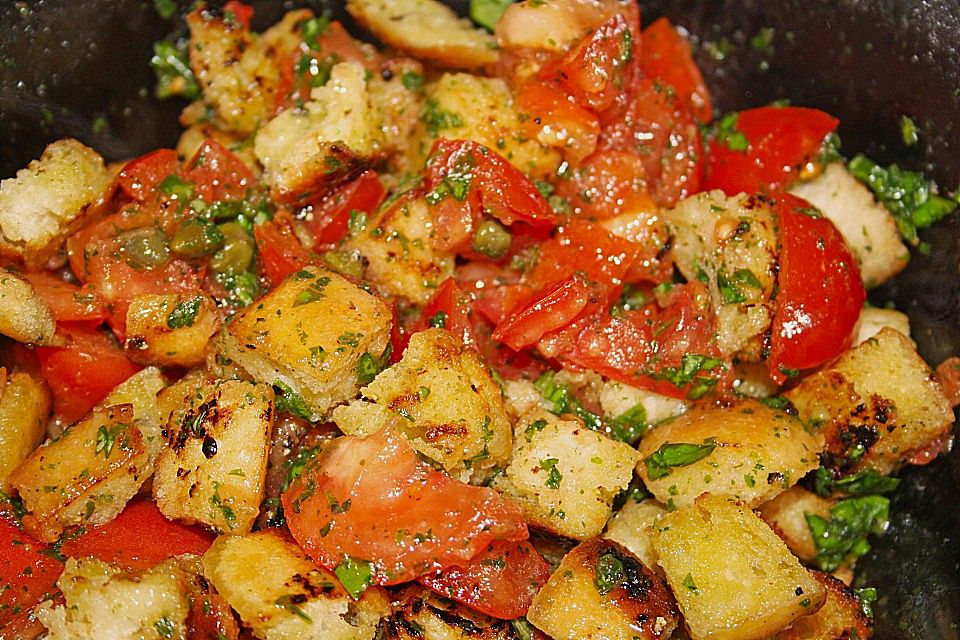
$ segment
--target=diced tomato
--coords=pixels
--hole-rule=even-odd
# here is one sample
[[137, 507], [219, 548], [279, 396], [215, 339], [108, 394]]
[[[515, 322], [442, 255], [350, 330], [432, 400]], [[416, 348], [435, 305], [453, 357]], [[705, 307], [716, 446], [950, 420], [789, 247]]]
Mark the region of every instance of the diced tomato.
[[567, 326], [579, 316], [597, 296], [596, 287], [592, 286], [582, 274], [575, 273], [551, 287], [518, 310], [514, 311], [499, 324], [493, 334], [493, 338], [517, 350], [536, 344], [545, 335]]
[[471, 560], [461, 565], [455, 565], [436, 573], [419, 578], [420, 582], [439, 594], [466, 605], [482, 613], [501, 619], [514, 619], [526, 614], [537, 591], [545, 584], [551, 573], [550, 566], [528, 541], [518, 543], [503, 541], [494, 541]]
[[635, 153], [627, 151], [609, 151], [594, 153], [572, 172], [571, 178], [558, 181], [556, 193], [569, 201], [573, 214], [579, 217], [598, 220], [655, 207], [645, 179], [646, 169], [641, 157]]
[[216, 140], [207, 138], [184, 167], [186, 181], [194, 184], [197, 195], [209, 203], [227, 199], [242, 199], [247, 195], [247, 191], [257, 185], [257, 181], [252, 172], [242, 160]]
[[424, 574], [467, 562], [495, 540], [523, 541], [529, 536], [520, 508], [489, 488], [473, 486], [457, 481], [419, 461], [416, 453], [405, 438], [387, 427], [376, 434], [363, 438], [346, 436], [336, 439], [313, 462], [281, 497], [289, 529], [300, 546], [321, 566], [333, 570], [348, 557], [359, 563], [372, 563], [373, 583], [383, 585], [405, 582]]
[[202, 555], [213, 542], [215, 535], [199, 527], [168, 520], [151, 499], [134, 498], [115, 519], [106, 524], [94, 527], [87, 527], [79, 537], [66, 539], [61, 549], [64, 555], [70, 557], [93, 557], [129, 570], [140, 570], [147, 569], [164, 560], [185, 553]]
[[612, 109], [604, 114], [603, 125], [597, 149], [603, 151], [625, 151], [638, 154], [644, 166], [644, 176], [651, 194], [660, 206], [671, 206], [681, 199], [699, 191], [702, 179], [702, 153], [699, 129], [683, 100], [670, 89], [648, 78], [640, 78], [634, 82], [628, 93], [630, 98], [623, 109]]
[[720, 189], [730, 196], [740, 193], [771, 192], [787, 186], [796, 179], [798, 169], [808, 162], [821, 148], [827, 135], [835, 130], [840, 121], [824, 112], [816, 109], [797, 107], [775, 107], [769, 106], [739, 112], [731, 131], [726, 131], [722, 128], [709, 144], [704, 189]]
[[137, 158], [127, 163], [117, 176], [117, 180], [122, 190], [135, 200], [143, 202], [152, 197], [160, 183], [168, 176], [180, 172], [180, 164], [175, 151], [171, 149], [158, 149]]
[[441, 243], [452, 247], [462, 245], [472, 232], [472, 220], [477, 220], [482, 213], [487, 213], [507, 225], [520, 221], [536, 227], [553, 227], [557, 222], [557, 218], [544, 197], [528, 178], [505, 159], [479, 143], [467, 140], [449, 140], [441, 138], [434, 143], [424, 174], [428, 200], [440, 215], [440, 220], [435, 220], [439, 234], [450, 239]]
[[35, 290], [51, 310], [57, 322], [80, 322], [99, 326], [107, 317], [107, 312], [96, 291], [89, 284], [82, 287], [65, 281], [48, 272], [34, 271], [23, 272], [24, 277], [32, 284]]
[[70, 339], [65, 347], [38, 347], [36, 351], [39, 357], [42, 372], [53, 393], [55, 413], [67, 424], [72, 424], [84, 416], [116, 386], [138, 371], [140, 367], [129, 361], [121, 348], [107, 334], [78, 327], [71, 327], [65, 331]]
[[441, 283], [430, 300], [425, 306], [419, 318], [409, 329], [410, 334], [433, 326], [445, 328], [459, 338], [466, 345], [475, 345], [476, 341], [473, 332], [473, 324], [470, 317], [471, 313], [471, 298], [461, 290], [454, 278], [448, 278]]
[[641, 68], [647, 76], [673, 88], [686, 103], [691, 113], [701, 122], [708, 123], [712, 120], [712, 101], [701, 72], [692, 57], [690, 44], [667, 18], [661, 17], [646, 27], [641, 33]]
[[936, 378], [941, 387], [945, 396], [954, 407], [960, 405], [960, 357], [952, 356], [941, 362], [936, 368], [935, 372]]
[[228, 12], [232, 14], [233, 18], [238, 22], [246, 29], [250, 29], [250, 22], [254, 14], [253, 7], [237, 0], [230, 0], [223, 5], [223, 11], [225, 16]]
[[934, 460], [942, 454], [950, 451], [952, 446], [953, 440], [952, 433], [948, 433], [936, 438], [917, 448], [902, 454], [907, 464], [921, 466], [928, 464]]
[[774, 197], [780, 236], [778, 291], [771, 333], [771, 344], [768, 368], [775, 382], [783, 382], [791, 371], [815, 367], [842, 353], [850, 344], [866, 295], [856, 262], [840, 233], [829, 219], [824, 217], [806, 201], [790, 194], [776, 193]]
[[363, 44], [352, 36], [350, 34], [340, 21], [335, 20], [330, 22], [318, 39], [318, 49], [325, 55], [334, 55], [342, 61], [350, 61], [359, 63], [371, 71], [376, 71], [383, 60], [383, 56], [374, 48]]
[[544, 82], [536, 78], [532, 78], [517, 89], [516, 100], [518, 110], [527, 116], [521, 121], [520, 130], [524, 136], [538, 141], [549, 146], [560, 148], [568, 161], [577, 164], [596, 149], [600, 127], [597, 115], [579, 105], [552, 82]]
[[535, 290], [526, 285], [513, 284], [490, 286], [480, 293], [474, 305], [474, 309], [480, 313], [486, 320], [496, 325], [500, 323], [515, 310], [519, 308], [536, 294]]
[[338, 190], [314, 208], [313, 219], [310, 225], [314, 235], [314, 250], [321, 251], [332, 249], [348, 234], [351, 216], [358, 212], [369, 215], [384, 201], [385, 191], [376, 172], [368, 169], [356, 179]]
[[627, 20], [622, 14], [616, 14], [607, 20], [590, 36], [584, 39], [568, 53], [556, 62], [545, 67], [540, 74], [541, 79], [554, 81], [579, 104], [598, 113], [609, 108], [624, 89], [627, 81], [626, 67], [633, 55], [632, 36]]
[[289, 215], [282, 212], [270, 220], [254, 227], [254, 236], [258, 251], [260, 270], [271, 285], [275, 286], [286, 277], [311, 263], [311, 255], [298, 239], [293, 228], [293, 222]]
[[30, 627], [27, 616], [34, 606], [56, 591], [56, 582], [63, 570], [63, 564], [49, 553], [49, 546], [36, 541], [4, 518], [0, 518], [0, 636], [7, 638], [6, 632], [17, 627]]

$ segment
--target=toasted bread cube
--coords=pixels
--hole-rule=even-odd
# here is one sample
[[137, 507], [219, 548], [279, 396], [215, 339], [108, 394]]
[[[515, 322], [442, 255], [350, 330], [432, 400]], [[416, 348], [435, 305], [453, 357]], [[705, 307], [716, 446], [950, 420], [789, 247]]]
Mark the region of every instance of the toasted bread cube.
[[389, 612], [389, 604], [382, 590], [370, 586], [357, 601], [352, 600], [333, 574], [315, 565], [296, 544], [274, 531], [262, 531], [250, 535], [220, 537], [203, 556], [204, 574], [257, 637], [267, 640], [372, 640], [381, 617]]
[[488, 78], [462, 73], [446, 73], [435, 82], [425, 85], [425, 97], [420, 129], [421, 141], [418, 149], [413, 149], [412, 154], [420, 158], [412, 163], [421, 167], [436, 137], [471, 140], [482, 144], [502, 156], [533, 179], [548, 179], [554, 175], [561, 159], [558, 151], [523, 134], [521, 130], [521, 116], [510, 88], [501, 78]]
[[815, 613], [796, 619], [789, 628], [776, 635], [776, 640], [812, 640], [867, 639], [871, 634], [872, 620], [865, 615], [860, 601], [842, 582], [831, 575], [816, 571], [812, 574], [819, 581], [826, 591], [826, 600], [823, 606]]
[[152, 471], [150, 456], [139, 428], [135, 426], [133, 407], [127, 403], [93, 412], [65, 431], [59, 439], [48, 441], [34, 451], [9, 477], [9, 482], [18, 492], [29, 512], [23, 519], [24, 528], [38, 539], [49, 542], [56, 540], [68, 526], [82, 524], [103, 524], [113, 519], [136, 493]]
[[855, 257], [865, 286], [872, 287], [881, 284], [903, 269], [909, 260], [909, 253], [902, 241], [893, 216], [884, 206], [876, 201], [873, 195], [865, 185], [852, 175], [843, 162], [835, 162], [826, 167], [822, 174], [811, 180], [794, 184], [788, 192], [805, 199], [816, 207], [837, 227]]
[[425, 199], [421, 197], [413, 199], [401, 197], [394, 204], [371, 219], [344, 244], [344, 250], [358, 255], [368, 262], [364, 277], [376, 283], [387, 292], [416, 304], [425, 304], [431, 297], [441, 282], [454, 274], [454, 254], [437, 250], [433, 245], [435, 230], [433, 219]]
[[778, 238], [773, 210], [766, 200], [744, 194], [729, 198], [718, 190], [689, 196], [663, 215], [674, 236], [673, 255], [676, 265], [688, 281], [699, 279], [707, 283], [717, 315], [718, 346], [724, 354], [738, 354], [741, 360], [758, 361], [762, 358], [765, 332], [769, 329], [773, 316], [772, 294], [776, 283]]
[[56, 344], [56, 321], [50, 309], [36, 292], [30, 283], [6, 270], [0, 268], [0, 333], [20, 342], [42, 345]]
[[[792, 486], [807, 473], [819, 466], [818, 455], [823, 445], [818, 433], [810, 433], [796, 417], [753, 400], [745, 400], [725, 407], [698, 407], [670, 422], [659, 426], [642, 439], [638, 448], [641, 458], [636, 468], [648, 489], [664, 504], [675, 506], [690, 505], [701, 493], [710, 492], [742, 501], [753, 508]], [[674, 467], [671, 463], [672, 458], [685, 444], [707, 454], [695, 460], [679, 459]]]
[[452, 9], [437, 0], [348, 0], [346, 9], [361, 25], [386, 44], [414, 57], [432, 62], [439, 66], [468, 69], [474, 69], [496, 62], [499, 57], [495, 39], [487, 32], [474, 26], [468, 19], [458, 17]]
[[631, 411], [636, 411], [638, 406], [642, 406], [646, 424], [653, 426], [665, 420], [673, 418], [683, 414], [689, 406], [689, 402], [613, 381], [605, 381], [600, 388], [598, 400], [603, 413], [610, 418], [615, 418]]
[[166, 640], [171, 639], [184, 640], [188, 637], [186, 621], [190, 606], [186, 596], [187, 578], [175, 559], [166, 561], [142, 573], [127, 573], [95, 558], [69, 558], [63, 573], [57, 583], [64, 595], [66, 603], [60, 606], [41, 605], [37, 610], [37, 617], [47, 627], [49, 640], [71, 640], [136, 638]]
[[200, 365], [205, 361], [208, 342], [221, 326], [215, 303], [209, 296], [199, 294], [147, 294], [136, 296], [131, 302], [126, 315], [127, 338], [124, 345], [127, 355], [132, 361], [146, 365], [191, 367]]
[[157, 396], [167, 387], [167, 380], [157, 367], [147, 367], [134, 374], [118, 385], [101, 402], [97, 408], [102, 408], [122, 404], [131, 404], [135, 423], [142, 433], [145, 445], [151, 455], [151, 460], [155, 460], [165, 440], [160, 431], [165, 427], [170, 411], [164, 414]]
[[535, 597], [527, 615], [529, 622], [556, 640], [652, 640], [669, 637], [678, 624], [679, 614], [673, 597], [660, 577], [623, 547], [614, 541], [597, 538], [582, 543], [565, 555], [559, 566]]
[[372, 358], [379, 359], [389, 343], [391, 313], [382, 301], [337, 274], [310, 267], [297, 272], [236, 316], [223, 333], [225, 355], [247, 371], [256, 380], [269, 384], [283, 383], [302, 399], [314, 422], [325, 416], [331, 407], [355, 397], [360, 387], [359, 370], [361, 363]]
[[99, 154], [74, 139], [63, 139], [48, 145], [39, 160], [32, 161], [28, 167], [17, 172], [16, 177], [3, 180], [0, 184], [0, 252], [22, 258], [28, 265], [41, 266], [58, 252], [65, 238], [84, 223], [86, 213], [105, 195], [112, 177]]
[[656, 555], [652, 546], [653, 527], [657, 519], [667, 513], [667, 509], [660, 503], [653, 499], [647, 499], [637, 502], [628, 499], [626, 503], [614, 516], [608, 523], [603, 536], [624, 546], [646, 566], [659, 572]]
[[562, 420], [542, 410], [535, 410], [519, 421], [515, 429], [513, 456], [504, 474], [496, 479], [494, 486], [518, 502], [529, 522], [564, 536], [583, 540], [599, 535], [611, 515], [613, 498], [628, 485], [633, 476], [632, 469], [637, 460], [637, 452], [625, 443], [615, 441], [597, 432], [589, 430], [576, 420]]
[[589, 3], [590, 11], [584, 11], [582, 3], [578, 0], [526, 0], [510, 4], [496, 24], [496, 35], [501, 48], [522, 50], [535, 49], [556, 53], [565, 52], [598, 27], [612, 15], [624, 11], [624, 5], [618, 0], [601, 0]]
[[[438, 462], [451, 475], [468, 477], [472, 471], [487, 469], [506, 462], [512, 449], [512, 433], [499, 388], [491, 378], [476, 351], [464, 345], [446, 329], [432, 328], [413, 334], [401, 361], [381, 373], [361, 391], [363, 397], [388, 410], [392, 415], [406, 418], [395, 423], [417, 451]], [[352, 413], [344, 407], [334, 411], [333, 418], [347, 435], [369, 435], [383, 426], [381, 409], [373, 415], [363, 412]], [[374, 406], [367, 402], [359, 401], [349, 406]]]
[[910, 338], [910, 327], [909, 318], [906, 314], [896, 310], [878, 307], [865, 306], [861, 311], [856, 330], [854, 345], [858, 345], [873, 337], [884, 327], [889, 327]]
[[829, 521], [831, 517], [830, 509], [835, 502], [798, 486], [794, 486], [759, 507], [757, 511], [760, 516], [780, 537], [797, 557], [804, 562], [811, 562], [817, 558], [818, 551], [806, 519], [807, 514], [815, 515]]
[[11, 494], [11, 486], [8, 479], [14, 469], [30, 455], [43, 440], [51, 407], [50, 393], [44, 382], [26, 373], [16, 372], [7, 376], [0, 391], [0, 491], [6, 494]]
[[660, 565], [683, 613], [688, 632], [693, 640], [758, 640], [772, 636], [798, 618], [817, 611], [826, 599], [825, 590], [809, 571], [803, 567], [771, 529], [753, 512], [721, 496], [704, 494], [691, 504], [663, 516], [654, 529], [653, 544]]
[[[381, 625], [385, 640], [502, 640], [524, 637], [511, 631], [512, 621], [495, 619], [477, 612], [470, 608], [418, 586], [409, 586], [401, 591], [392, 593], [393, 612]], [[538, 636], [529, 636], [538, 640]]]
[[950, 404], [926, 364], [917, 353], [912, 342], [894, 329], [884, 328], [873, 337], [842, 354], [837, 360], [806, 378], [784, 394], [794, 404], [801, 418], [810, 424], [821, 425], [830, 455], [829, 466], [844, 474], [871, 468], [885, 475], [901, 466], [912, 454], [949, 433], [954, 419]]
[[273, 427], [273, 389], [269, 385], [232, 380], [202, 383], [171, 416], [166, 426], [167, 444], [158, 457], [153, 485], [153, 494], [162, 513], [169, 518], [201, 523], [222, 532], [241, 533], [249, 531], [259, 512], [259, 507], [263, 497], [268, 455]]

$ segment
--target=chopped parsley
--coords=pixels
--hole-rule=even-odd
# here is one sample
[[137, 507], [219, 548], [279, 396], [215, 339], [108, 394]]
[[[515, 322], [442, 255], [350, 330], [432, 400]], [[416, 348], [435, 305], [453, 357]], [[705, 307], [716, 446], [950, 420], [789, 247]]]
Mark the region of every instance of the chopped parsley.
[[539, 467], [548, 473], [547, 479], [545, 481], [545, 485], [549, 488], [555, 489], [559, 488], [562, 478], [562, 473], [555, 467], [559, 461], [557, 458], [549, 458], [539, 461]]
[[744, 268], [734, 270], [733, 274], [728, 274], [722, 271], [718, 273], [717, 278], [718, 288], [725, 303], [730, 304], [745, 302], [748, 298], [744, 290], [746, 288], [750, 288], [758, 290], [762, 289], [762, 285], [754, 273], [748, 269]]
[[201, 90], [189, 64], [187, 52], [189, 42], [184, 38], [180, 38], [175, 41], [162, 40], [155, 43], [153, 47], [154, 53], [149, 63], [155, 74], [157, 81], [155, 92], [156, 97], [162, 99], [174, 96], [181, 96], [189, 100], [198, 100], [201, 96]]
[[166, 324], [171, 329], [175, 329], [193, 326], [202, 303], [202, 298], [198, 295], [197, 297], [177, 303], [168, 316]]
[[625, 575], [624, 566], [621, 560], [613, 553], [605, 553], [599, 557], [596, 569], [595, 585], [598, 592], [601, 596], [608, 594], [623, 580]]
[[346, 555], [333, 571], [343, 586], [354, 600], [358, 599], [371, 583], [374, 575], [374, 565], [368, 561], [356, 559]]
[[690, 465], [710, 455], [717, 446], [716, 442], [713, 438], [704, 440], [703, 444], [681, 443], [666, 443], [660, 446], [656, 451], [645, 458], [644, 463], [646, 467], [649, 479], [654, 480], [670, 475], [672, 468]]
[[286, 383], [281, 380], [276, 380], [273, 385], [275, 393], [275, 407], [277, 411], [283, 411], [307, 421], [312, 421], [312, 413], [301, 395], [297, 393]]
[[806, 514], [806, 519], [817, 549], [816, 565], [822, 570], [829, 572], [835, 570], [848, 559], [855, 559], [867, 553], [871, 549], [866, 537], [871, 533], [878, 534], [885, 530], [889, 516], [889, 498], [877, 495], [847, 498], [831, 507], [829, 521], [815, 514]]
[[464, 123], [462, 118], [459, 114], [443, 109], [435, 98], [427, 98], [424, 102], [424, 106], [420, 118], [426, 125], [431, 136], [436, 137], [444, 130], [462, 127]]
[[736, 111], [725, 115], [718, 121], [713, 130], [713, 139], [714, 143], [718, 143], [725, 144], [730, 150], [740, 152], [746, 152], [750, 144], [746, 136], [737, 127], [737, 123], [739, 115]]
[[558, 416], [571, 413], [581, 419], [587, 427], [593, 430], [602, 430], [603, 424], [601, 417], [586, 409], [583, 405], [569, 390], [566, 386], [555, 382], [553, 371], [547, 371], [538, 378], [534, 384], [544, 397], [551, 405], [550, 412]]

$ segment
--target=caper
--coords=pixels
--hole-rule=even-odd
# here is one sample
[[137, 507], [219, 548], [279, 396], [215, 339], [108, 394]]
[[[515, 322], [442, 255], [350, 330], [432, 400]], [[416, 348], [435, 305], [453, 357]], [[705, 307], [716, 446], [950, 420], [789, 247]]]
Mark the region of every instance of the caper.
[[472, 246], [474, 250], [483, 255], [495, 259], [503, 257], [507, 252], [511, 245], [512, 238], [510, 234], [504, 227], [494, 220], [488, 219], [480, 223], [472, 239]]
[[223, 245], [211, 258], [210, 265], [213, 270], [218, 273], [239, 273], [247, 270], [252, 262], [254, 254], [254, 245], [253, 240], [241, 224], [234, 222], [230, 222], [220, 225], [219, 229], [222, 233]]
[[364, 259], [358, 255], [343, 251], [332, 250], [323, 254], [323, 258], [325, 266], [334, 271], [345, 275], [349, 275], [358, 278], [362, 278], [364, 273], [365, 267]]
[[179, 255], [191, 258], [199, 258], [213, 253], [224, 244], [224, 235], [217, 226], [205, 220], [194, 219], [188, 221], [179, 228], [172, 237], [170, 244], [171, 250]]
[[121, 244], [124, 260], [132, 267], [136, 269], [148, 268], [161, 266], [169, 260], [169, 251], [166, 234], [159, 227], [142, 227], [123, 232], [116, 237]]

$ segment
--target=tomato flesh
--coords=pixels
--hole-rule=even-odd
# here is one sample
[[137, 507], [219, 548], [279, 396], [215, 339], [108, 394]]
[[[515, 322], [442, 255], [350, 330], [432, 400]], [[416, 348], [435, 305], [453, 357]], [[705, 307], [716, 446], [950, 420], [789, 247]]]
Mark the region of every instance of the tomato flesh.
[[0, 518], [0, 631], [20, 626], [30, 626], [26, 619], [32, 608], [47, 596], [56, 592], [56, 582], [63, 570], [63, 564], [49, 553], [49, 547], [35, 540], [4, 518]]
[[704, 81], [702, 74], [692, 58], [690, 43], [678, 33], [674, 25], [666, 17], [661, 17], [643, 30], [641, 36], [641, 66], [646, 76], [671, 87], [683, 98], [692, 114], [701, 122], [709, 123], [713, 118], [711, 97]]
[[314, 250], [321, 251], [333, 249], [349, 232], [349, 224], [352, 216], [361, 214], [370, 215], [384, 201], [385, 191], [376, 171], [368, 170], [360, 175], [357, 179], [346, 185], [333, 194], [315, 208], [311, 225], [314, 236]]
[[258, 251], [260, 270], [272, 286], [276, 286], [286, 277], [311, 263], [311, 258], [307, 249], [301, 243], [294, 232], [292, 219], [286, 215], [278, 214], [271, 220], [254, 227], [254, 237]]

